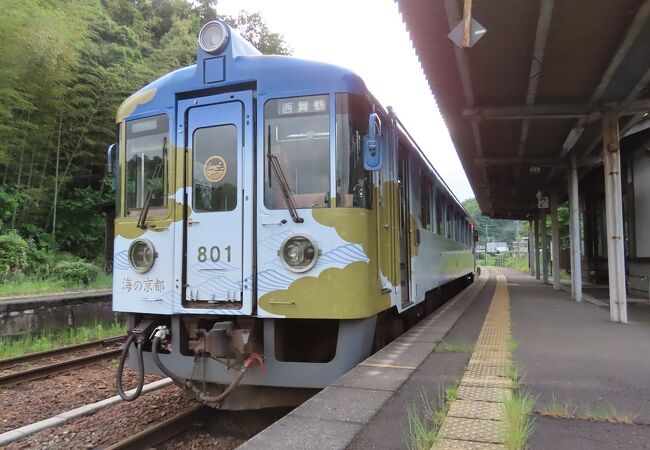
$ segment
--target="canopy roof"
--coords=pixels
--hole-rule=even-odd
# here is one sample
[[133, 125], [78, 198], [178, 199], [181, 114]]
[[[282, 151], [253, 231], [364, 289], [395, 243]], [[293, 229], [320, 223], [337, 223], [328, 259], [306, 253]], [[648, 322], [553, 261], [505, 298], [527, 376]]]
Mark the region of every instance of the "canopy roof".
[[583, 172], [599, 167], [602, 144], [602, 113], [618, 111], [621, 137], [650, 112], [650, 0], [473, 0], [471, 16], [488, 30], [472, 48], [458, 48], [446, 35], [463, 19], [464, 0], [398, 0], [400, 10], [421, 63], [460, 158], [483, 212], [493, 217], [525, 218], [537, 213], [537, 191], [566, 191], [567, 169], [571, 156], [575, 156]]

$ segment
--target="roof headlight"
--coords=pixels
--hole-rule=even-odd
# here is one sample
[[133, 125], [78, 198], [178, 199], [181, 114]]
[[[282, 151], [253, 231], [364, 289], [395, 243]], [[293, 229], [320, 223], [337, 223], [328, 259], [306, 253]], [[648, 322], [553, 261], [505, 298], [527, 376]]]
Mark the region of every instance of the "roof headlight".
[[212, 21], [204, 25], [200, 31], [198, 39], [199, 46], [206, 52], [211, 54], [215, 54], [223, 50], [229, 39], [229, 32], [225, 25], [218, 21]]
[[315, 264], [318, 258], [319, 253], [319, 249], [316, 243], [312, 238], [300, 235], [294, 235], [288, 237], [281, 245], [279, 253], [284, 264], [291, 271], [300, 273], [305, 272], [312, 268]]
[[129, 262], [134, 271], [141, 273], [145, 273], [149, 271], [154, 264], [157, 254], [152, 243], [146, 239], [137, 239], [130, 244], [128, 256], [129, 256]]

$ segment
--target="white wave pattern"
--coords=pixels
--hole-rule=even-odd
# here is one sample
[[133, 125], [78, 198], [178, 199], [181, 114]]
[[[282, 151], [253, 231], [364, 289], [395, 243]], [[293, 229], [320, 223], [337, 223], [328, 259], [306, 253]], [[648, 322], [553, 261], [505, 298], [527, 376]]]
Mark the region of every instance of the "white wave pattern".
[[258, 291], [265, 292], [287, 289], [289, 286], [295, 279], [282, 274], [274, 269], [268, 269], [258, 273]]
[[[360, 244], [346, 244], [330, 251], [320, 256], [314, 268], [314, 272], [319, 272], [328, 268], [343, 268], [352, 263], [357, 262], [369, 262], [369, 259]], [[287, 289], [291, 283], [303, 276], [315, 276], [311, 274], [291, 274], [291, 277], [280, 272], [275, 268], [271, 268], [258, 273], [257, 285], [259, 293]], [[279, 266], [276, 260], [273, 265]]]
[[286, 230], [269, 236], [263, 240], [259, 242], [260, 245], [268, 249], [268, 250], [275, 251], [279, 249], [282, 243], [288, 236], [294, 234], [290, 231]]
[[357, 244], [347, 244], [338, 247], [322, 255], [318, 260], [316, 266], [324, 265], [329, 266], [344, 267], [355, 262], [369, 262], [369, 259], [365, 253], [361, 245]]
[[120, 269], [129, 269], [130, 267], [128, 259], [128, 250], [124, 250], [114, 255], [114, 261], [113, 263], [115, 268]]

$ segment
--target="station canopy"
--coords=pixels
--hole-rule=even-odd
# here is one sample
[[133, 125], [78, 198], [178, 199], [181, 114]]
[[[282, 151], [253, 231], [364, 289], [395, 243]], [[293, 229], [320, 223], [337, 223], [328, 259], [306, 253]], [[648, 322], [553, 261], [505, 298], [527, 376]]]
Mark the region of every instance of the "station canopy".
[[[650, 0], [398, 0], [399, 8], [425, 73], [482, 211], [493, 217], [525, 219], [538, 213], [537, 193], [556, 191], [562, 196], [567, 192], [568, 169], [572, 158], [576, 159], [581, 175], [601, 167], [603, 114], [618, 114], [621, 138], [648, 122], [650, 107]], [[480, 37], [471, 47], [464, 48], [452, 42], [448, 35], [468, 15], [487, 30], [469, 29], [471, 40]]]

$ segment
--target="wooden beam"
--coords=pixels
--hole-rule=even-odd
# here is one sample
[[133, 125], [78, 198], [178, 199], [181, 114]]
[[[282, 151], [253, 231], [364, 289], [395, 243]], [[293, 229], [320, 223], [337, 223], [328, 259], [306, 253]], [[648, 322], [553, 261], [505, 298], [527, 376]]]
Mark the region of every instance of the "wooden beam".
[[463, 31], [462, 48], [469, 48], [470, 46], [471, 31], [472, 9], [472, 0], [464, 0], [463, 19]]
[[[567, 167], [568, 165], [564, 159], [559, 157], [555, 158], [537, 158], [531, 157], [527, 158], [505, 157], [483, 157], [483, 158], [474, 158], [474, 164], [493, 165], [513, 165], [517, 164], [526, 165], [533, 165], [545, 167]], [[578, 163], [579, 166], [590, 166], [602, 164], [602, 159], [598, 157], [581, 158]], [[511, 188], [518, 188], [518, 184], [515, 183], [508, 186]], [[546, 182], [540, 182], [540, 184], [546, 184]]]
[[517, 158], [501, 157], [489, 158], [483, 157], [485, 158], [474, 158], [474, 164], [494, 165], [503, 165], [524, 164], [546, 166], [555, 165], [562, 162], [560, 158]]
[[484, 119], [508, 120], [529, 118], [532, 119], [552, 119], [585, 118], [589, 121], [598, 119], [604, 114], [610, 112], [615, 112], [619, 115], [633, 115], [644, 112], [650, 111], [650, 99], [642, 99], [633, 101], [623, 104], [607, 104], [600, 108], [596, 108], [592, 106], [584, 104], [527, 105], [489, 106], [468, 107], [463, 109], [463, 115], [467, 117], [478, 117]]

